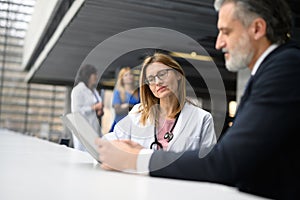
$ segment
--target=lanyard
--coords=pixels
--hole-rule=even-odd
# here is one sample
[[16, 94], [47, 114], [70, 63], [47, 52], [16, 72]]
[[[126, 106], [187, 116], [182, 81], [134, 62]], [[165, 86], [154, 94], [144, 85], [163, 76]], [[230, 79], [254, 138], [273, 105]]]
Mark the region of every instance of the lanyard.
[[101, 101], [100, 100], [97, 94], [96, 95], [96, 91], [92, 90], [92, 92], [94, 95], [96, 99], [96, 101], [97, 103]]

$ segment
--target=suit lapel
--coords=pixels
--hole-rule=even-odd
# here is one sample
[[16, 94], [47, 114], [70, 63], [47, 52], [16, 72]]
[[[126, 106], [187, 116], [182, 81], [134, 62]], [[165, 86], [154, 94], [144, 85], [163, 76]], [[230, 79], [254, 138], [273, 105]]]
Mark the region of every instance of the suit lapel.
[[256, 75], [251, 76], [246, 85], [244, 93], [241, 98], [236, 115], [236, 117], [241, 110], [242, 110], [245, 103], [251, 94], [252, 86], [256, 79], [263, 73], [264, 69], [265, 68], [266, 68], [268, 64], [266, 63], [274, 56], [275, 56], [281, 51], [286, 48], [292, 48], [297, 47], [296, 43], [292, 42], [289, 42], [279, 46], [267, 55], [260, 65], [258, 69], [255, 74]]
[[248, 98], [251, 92], [252, 85], [254, 77], [252, 74], [248, 81], [245, 87], [244, 93], [243, 94], [241, 98], [241, 104]]

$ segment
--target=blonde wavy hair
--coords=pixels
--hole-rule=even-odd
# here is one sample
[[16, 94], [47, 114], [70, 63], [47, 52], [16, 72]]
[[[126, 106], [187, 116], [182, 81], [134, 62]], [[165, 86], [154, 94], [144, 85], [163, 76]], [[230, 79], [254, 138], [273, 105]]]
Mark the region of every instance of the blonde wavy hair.
[[[121, 102], [125, 102], [126, 98], [126, 91], [124, 85], [123, 79], [124, 75], [128, 72], [131, 72], [131, 68], [129, 67], [124, 67], [119, 71], [117, 80], [115, 88], [116, 89], [119, 91], [121, 100], [123, 101]], [[135, 92], [131, 95], [134, 95], [137, 99], [138, 95], [137, 92]]]
[[175, 118], [175, 117], [182, 109], [186, 100], [186, 89], [185, 74], [182, 68], [174, 59], [167, 55], [160, 53], [154, 53], [153, 55], [146, 58], [143, 63], [142, 66], [140, 78], [140, 93], [141, 105], [139, 111], [141, 113], [141, 117], [140, 122], [144, 125], [146, 124], [146, 120], [149, 118], [151, 123], [154, 123], [157, 115], [159, 111], [159, 107], [157, 106], [160, 102], [159, 103], [159, 98], [155, 97], [147, 84], [145, 83], [146, 79], [146, 70], [149, 65], [153, 63], [158, 62], [163, 64], [173, 69], [183, 77], [178, 81], [179, 88], [177, 89], [179, 90], [177, 98], [177, 105], [174, 105], [174, 110], [169, 117]]

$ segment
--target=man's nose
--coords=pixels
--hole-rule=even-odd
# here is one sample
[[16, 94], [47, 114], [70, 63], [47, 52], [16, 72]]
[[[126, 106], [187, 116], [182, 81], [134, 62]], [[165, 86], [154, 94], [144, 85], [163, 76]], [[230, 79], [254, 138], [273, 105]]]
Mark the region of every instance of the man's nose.
[[215, 48], [218, 50], [222, 49], [225, 45], [225, 43], [220, 34], [219, 33], [216, 41]]

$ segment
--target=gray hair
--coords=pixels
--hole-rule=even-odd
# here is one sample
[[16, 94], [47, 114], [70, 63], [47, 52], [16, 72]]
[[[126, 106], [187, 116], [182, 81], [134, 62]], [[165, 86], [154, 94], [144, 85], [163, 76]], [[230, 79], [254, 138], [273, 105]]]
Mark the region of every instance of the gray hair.
[[235, 14], [236, 19], [240, 20], [242, 24], [247, 28], [255, 18], [260, 17], [264, 19], [267, 25], [266, 35], [270, 42], [280, 44], [285, 43], [289, 39], [291, 35], [292, 23], [292, 13], [290, 9], [285, 0], [215, 0], [214, 7], [218, 12], [223, 4], [232, 2], [236, 5]]

